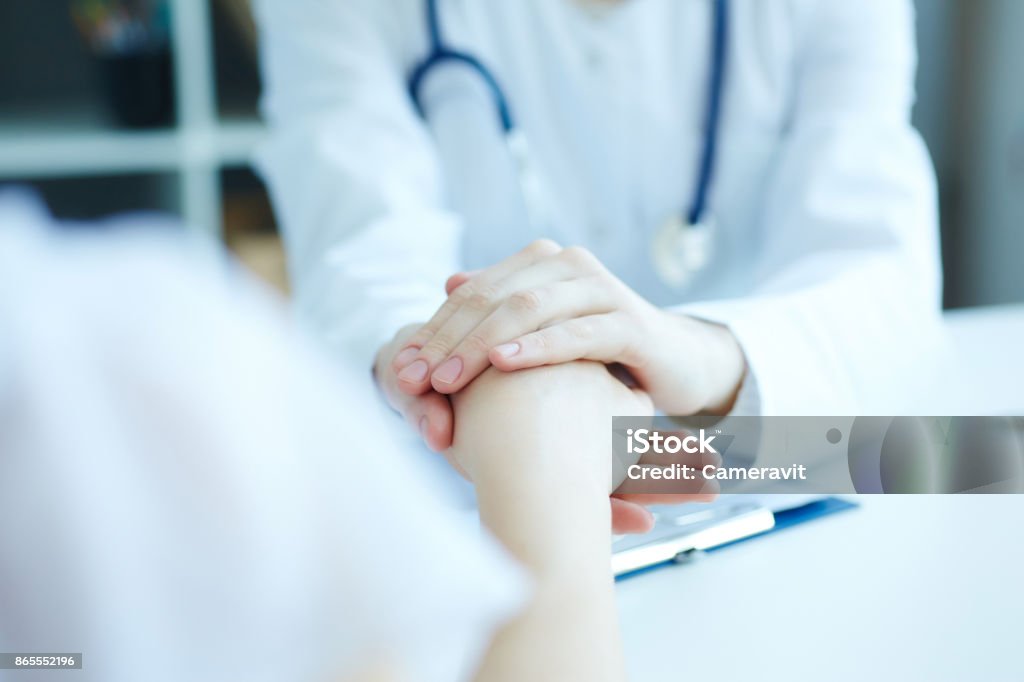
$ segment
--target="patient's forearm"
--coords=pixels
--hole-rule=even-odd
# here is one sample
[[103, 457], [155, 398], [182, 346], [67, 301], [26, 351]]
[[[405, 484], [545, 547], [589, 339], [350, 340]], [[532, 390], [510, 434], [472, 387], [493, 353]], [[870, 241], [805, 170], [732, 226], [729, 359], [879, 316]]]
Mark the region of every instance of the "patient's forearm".
[[631, 396], [602, 366], [589, 363], [571, 364], [503, 374], [491, 369], [455, 398], [456, 426], [453, 453], [468, 468], [477, 488], [482, 520], [531, 571], [536, 579], [534, 598], [525, 612], [499, 634], [480, 671], [479, 680], [614, 680], [624, 678], [609, 562], [610, 415]]

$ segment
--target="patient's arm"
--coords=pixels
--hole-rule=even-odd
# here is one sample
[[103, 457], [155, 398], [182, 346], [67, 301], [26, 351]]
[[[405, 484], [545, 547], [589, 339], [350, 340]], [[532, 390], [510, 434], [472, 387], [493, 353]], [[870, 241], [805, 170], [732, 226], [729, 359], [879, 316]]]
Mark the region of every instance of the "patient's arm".
[[610, 570], [610, 516], [608, 500], [611, 484], [611, 415], [651, 413], [650, 401], [644, 395], [628, 389], [597, 363], [579, 362], [507, 373], [490, 369], [454, 398], [456, 431], [450, 455], [476, 484], [482, 521], [533, 574], [536, 582], [533, 600], [523, 614], [500, 632], [479, 673], [479, 680], [615, 680], [624, 678]]

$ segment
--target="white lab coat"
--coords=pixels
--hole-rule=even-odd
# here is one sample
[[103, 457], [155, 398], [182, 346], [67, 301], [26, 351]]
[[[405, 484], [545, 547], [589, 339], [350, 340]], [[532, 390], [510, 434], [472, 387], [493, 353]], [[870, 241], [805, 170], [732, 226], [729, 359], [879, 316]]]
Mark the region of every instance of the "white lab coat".
[[429, 124], [419, 119], [406, 90], [407, 73], [428, 51], [423, 0], [263, 0], [256, 3], [263, 33], [266, 114], [274, 135], [259, 157], [282, 220], [299, 311], [344, 355], [368, 366], [376, 348], [405, 323], [428, 319], [443, 299], [442, 283], [453, 271], [490, 265], [541, 235], [588, 248], [629, 285], [653, 302], [728, 325], [744, 347], [750, 369], [738, 408], [772, 414], [852, 414], [904, 410], [941, 345], [936, 189], [931, 165], [922, 141], [910, 124], [916, 58], [911, 0], [732, 0], [723, 125], [710, 206], [719, 227], [713, 267], [692, 288], [678, 293], [661, 284], [650, 267], [650, 239], [667, 217], [686, 209], [692, 197], [703, 136], [712, 21], [710, 0], [629, 0], [613, 5], [567, 0], [440, 0], [443, 30], [449, 42], [480, 57], [495, 71], [533, 148], [535, 164], [547, 190], [551, 222], [545, 233], [528, 226], [509, 157], [500, 142], [495, 108], [476, 76], [450, 66], [432, 76], [425, 91]]

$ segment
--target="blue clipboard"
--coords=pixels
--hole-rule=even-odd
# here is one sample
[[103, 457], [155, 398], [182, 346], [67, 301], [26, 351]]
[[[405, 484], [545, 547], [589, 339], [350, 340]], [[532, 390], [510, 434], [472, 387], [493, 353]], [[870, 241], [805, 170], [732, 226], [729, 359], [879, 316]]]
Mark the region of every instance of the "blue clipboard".
[[[835, 497], [827, 497], [788, 509], [780, 510], [773, 513], [774, 521], [771, 526], [755, 532], [743, 533], [741, 537], [721, 542], [700, 551], [702, 553], [715, 553], [732, 546], [794, 527], [818, 519], [855, 508], [859, 505], [846, 499]], [[680, 536], [680, 545], [661, 550], [659, 557], [656, 553], [648, 564], [623, 572], [616, 571], [616, 581], [628, 579], [668, 565], [685, 562], [691, 551], [700, 548], [689, 548], [673, 554], [674, 550], [686, 547], [687, 536]], [[758, 514], [772, 513], [764, 509], [759, 509]], [[756, 524], [759, 520], [751, 515], [750, 520]], [[717, 527], [713, 525], [706, 530], [713, 530]]]
[[775, 512], [775, 524], [772, 529], [764, 532], [717, 546], [706, 551], [710, 554], [743, 542], [774, 533], [836, 513], [857, 508], [859, 504], [837, 497], [829, 497], [800, 506]]

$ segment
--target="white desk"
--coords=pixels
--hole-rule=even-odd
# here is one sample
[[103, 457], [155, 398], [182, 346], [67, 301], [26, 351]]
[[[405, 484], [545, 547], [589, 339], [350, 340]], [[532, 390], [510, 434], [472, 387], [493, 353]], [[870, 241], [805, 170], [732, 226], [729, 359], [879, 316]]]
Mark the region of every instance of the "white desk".
[[1024, 415], [1024, 305], [961, 310], [948, 313], [946, 319], [957, 362], [949, 371], [950, 387], [944, 401], [960, 409], [947, 412], [951, 414], [1005, 414]]
[[[634, 681], [663, 680], [1024, 680], [1024, 530], [1024, 496], [878, 496], [861, 498], [862, 507], [725, 549], [694, 564], [665, 568], [621, 582], [617, 589], [629, 672]], [[949, 327], [959, 356], [957, 368], [950, 373], [951, 391], [975, 413], [1024, 414], [1024, 307], [952, 314]]]
[[618, 594], [628, 667], [634, 682], [658, 680], [930, 680], [1024, 680], [1024, 659], [1021, 655], [1024, 608], [1024, 550], [1020, 527], [1024, 514], [1024, 496], [969, 496], [944, 498], [929, 496], [881, 496], [863, 499], [863, 507], [721, 550], [693, 564], [665, 568], [619, 583]]

